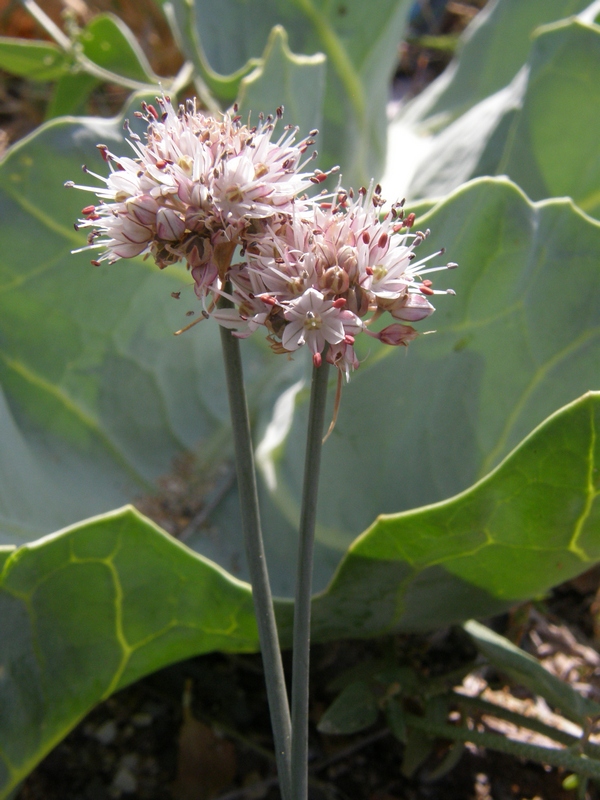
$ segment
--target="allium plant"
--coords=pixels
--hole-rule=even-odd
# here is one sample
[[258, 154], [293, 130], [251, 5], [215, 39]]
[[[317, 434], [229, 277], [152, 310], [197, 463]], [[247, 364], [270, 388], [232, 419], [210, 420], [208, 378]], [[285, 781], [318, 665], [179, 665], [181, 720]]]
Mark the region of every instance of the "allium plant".
[[[453, 294], [452, 290], [433, 290], [428, 274], [457, 265], [425, 266], [443, 251], [417, 258], [416, 249], [426, 240], [429, 232], [413, 232], [414, 214], [404, 215], [401, 202], [385, 210], [379, 185], [354, 192], [341, 187], [310, 197], [306, 192], [324, 181], [330, 173], [306, 169], [316, 153], [306, 156], [317, 132], [296, 143], [297, 130], [287, 126], [275, 142], [274, 131], [283, 109], [273, 117], [260, 116], [257, 126], [244, 125], [235, 110], [216, 118], [204, 115], [192, 101], [176, 110], [165, 96], [138, 114], [148, 123], [144, 141], [126, 125], [133, 157], [114, 156], [105, 145], [97, 145], [110, 170], [107, 178], [84, 169], [104, 186], [65, 185], [93, 192], [100, 202], [86, 206], [76, 227], [89, 229], [86, 249], [99, 251], [93, 265], [141, 256], [152, 258], [161, 269], [182, 261], [191, 273], [202, 310], [201, 320], [213, 317], [221, 327], [245, 541], [266, 679], [283, 800], [307, 800], [308, 677], [313, 543], [329, 364], [338, 368], [337, 409], [341, 384], [360, 364], [353, 344], [361, 332], [391, 346], [406, 345], [419, 334], [410, 324], [433, 314], [432, 295]], [[274, 352], [289, 356], [306, 344], [312, 355], [313, 371], [301, 516], [294, 626], [291, 713], [286, 689], [261, 532], [254, 464], [238, 341], [263, 328]], [[382, 327], [378, 320], [386, 314], [393, 320]]]

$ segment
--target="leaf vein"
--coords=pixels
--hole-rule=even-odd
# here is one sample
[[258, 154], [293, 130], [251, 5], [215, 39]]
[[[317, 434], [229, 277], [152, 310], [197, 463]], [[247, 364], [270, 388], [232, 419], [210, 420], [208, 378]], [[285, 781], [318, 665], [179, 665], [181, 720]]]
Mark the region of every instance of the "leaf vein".
[[586, 491], [586, 500], [581, 513], [575, 525], [573, 534], [568, 549], [579, 557], [584, 561], [589, 561], [593, 559], [580, 547], [578, 543], [585, 524], [590, 515], [594, 501], [598, 494], [595, 489], [594, 483], [595, 461], [594, 457], [596, 444], [596, 433], [594, 413], [594, 407], [590, 403], [590, 446], [588, 452], [588, 469]]
[[535, 370], [508, 418], [496, 444], [483, 461], [479, 477], [485, 476], [506, 446], [512, 430], [530, 397], [550, 371], [556, 367], [558, 363], [572, 354], [578, 349], [600, 334], [600, 327], [585, 331], [576, 339], [560, 350]]
[[87, 413], [71, 398], [61, 389], [33, 371], [23, 363], [10, 357], [4, 353], [0, 353], [0, 358], [5, 362], [6, 366], [31, 385], [47, 394], [62, 405], [64, 409], [78, 420], [86, 428], [92, 432], [121, 465], [137, 482], [145, 487], [154, 490], [153, 485], [141, 475], [100, 427], [95, 419]]

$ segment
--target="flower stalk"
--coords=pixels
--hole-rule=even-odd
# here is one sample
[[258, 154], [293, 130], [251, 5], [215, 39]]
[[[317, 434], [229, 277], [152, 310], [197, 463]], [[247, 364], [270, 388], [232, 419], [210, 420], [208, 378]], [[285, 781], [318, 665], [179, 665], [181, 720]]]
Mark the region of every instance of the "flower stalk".
[[283, 800], [291, 800], [291, 726], [289, 706], [263, 542], [259, 512], [256, 478], [239, 343], [229, 330], [221, 328], [220, 332], [224, 359], [235, 450], [237, 477], [245, 545], [266, 681], [266, 686], [274, 738], [277, 764]]
[[293, 800], [306, 800], [308, 784], [308, 728], [311, 600], [314, 545], [320, 466], [328, 382], [329, 363], [325, 359], [320, 366], [313, 366], [302, 501], [300, 523], [296, 589], [294, 611], [292, 693], [292, 758], [291, 767]]

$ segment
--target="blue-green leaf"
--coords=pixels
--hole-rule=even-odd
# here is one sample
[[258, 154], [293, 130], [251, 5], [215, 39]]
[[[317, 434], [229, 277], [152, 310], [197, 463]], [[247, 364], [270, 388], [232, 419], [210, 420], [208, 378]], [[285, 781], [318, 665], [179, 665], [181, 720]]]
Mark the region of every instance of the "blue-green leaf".
[[70, 56], [53, 43], [8, 37], [0, 37], [0, 68], [12, 74], [39, 81], [50, 81], [59, 78], [68, 71], [72, 60]]

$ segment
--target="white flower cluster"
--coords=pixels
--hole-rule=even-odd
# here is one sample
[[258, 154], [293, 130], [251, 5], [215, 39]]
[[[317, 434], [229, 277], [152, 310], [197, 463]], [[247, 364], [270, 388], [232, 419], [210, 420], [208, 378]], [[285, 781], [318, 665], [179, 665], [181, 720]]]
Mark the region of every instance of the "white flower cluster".
[[[382, 218], [380, 187], [356, 193], [338, 188], [334, 193], [309, 200], [305, 190], [323, 181], [329, 173], [303, 171], [314, 155], [304, 158], [316, 132], [295, 145], [296, 130], [288, 128], [277, 142], [272, 141], [276, 119], [262, 117], [255, 128], [241, 123], [240, 117], [226, 113], [219, 120], [200, 113], [193, 102], [174, 110], [168, 98], [158, 99], [160, 112], [148, 104], [140, 114], [148, 123], [145, 142], [128, 130], [134, 158], [116, 157], [103, 145], [98, 146], [111, 171], [107, 179], [84, 170], [104, 183], [104, 187], [76, 186], [95, 193], [101, 202], [84, 208], [77, 228], [90, 227], [87, 249], [100, 248], [101, 254], [92, 264], [150, 254], [160, 268], [182, 260], [191, 272], [204, 313], [244, 338], [263, 326], [274, 351], [289, 353], [306, 344], [313, 353], [313, 363], [319, 367], [323, 354], [347, 376], [359, 365], [353, 345], [357, 334], [363, 331], [389, 345], [407, 345], [418, 333], [407, 323], [423, 319], [435, 311], [428, 298], [437, 293], [423, 274], [457, 266], [453, 264], [423, 269], [423, 265], [442, 251], [417, 261], [414, 251], [429, 232], [411, 232], [415, 215], [406, 216], [398, 203]], [[396, 321], [375, 332], [370, 328], [385, 311]], [[244, 262], [230, 264], [236, 248], [240, 247]]]

